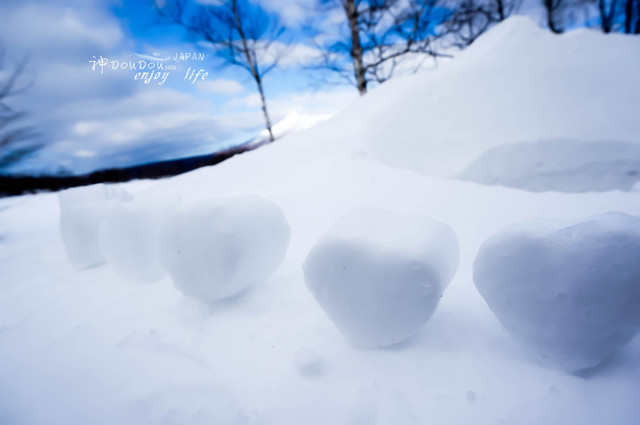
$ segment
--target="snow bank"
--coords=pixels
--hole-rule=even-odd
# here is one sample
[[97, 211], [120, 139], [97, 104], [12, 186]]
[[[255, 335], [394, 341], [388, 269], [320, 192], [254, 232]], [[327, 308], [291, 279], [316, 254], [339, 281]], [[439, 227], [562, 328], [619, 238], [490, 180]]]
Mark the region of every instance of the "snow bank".
[[105, 263], [105, 258], [99, 243], [99, 230], [101, 223], [105, 221], [114, 205], [123, 200], [131, 199], [131, 195], [118, 186], [99, 184], [91, 186], [69, 189], [59, 193], [60, 217], [60, 227], [63, 243], [69, 260], [74, 267], [81, 269], [95, 266]]
[[168, 218], [160, 242], [160, 260], [171, 276], [176, 287], [185, 294], [208, 302], [234, 296], [252, 285], [265, 281], [278, 269], [286, 253], [290, 237], [290, 229], [282, 210], [270, 201], [256, 197], [238, 197], [214, 200], [179, 209]]
[[640, 144], [624, 142], [587, 142], [564, 140], [547, 140], [536, 142], [507, 144], [493, 148], [484, 153], [456, 177], [484, 184], [508, 186], [537, 192], [550, 190], [570, 192], [621, 190], [630, 191], [640, 179]]
[[475, 284], [489, 306], [507, 330], [523, 343], [543, 361], [570, 371], [575, 371], [596, 366], [611, 354], [613, 350], [629, 342], [640, 329], [640, 218], [620, 213], [609, 213], [590, 217], [579, 222], [569, 223], [546, 221], [531, 221], [498, 232], [483, 244], [475, 260], [473, 276]]
[[[367, 103], [379, 109], [363, 123], [364, 139], [373, 157], [392, 166], [407, 168], [431, 175], [451, 176], [460, 172], [488, 149], [505, 144], [543, 140], [614, 141], [639, 143], [640, 123], [636, 115], [640, 108], [640, 55], [631, 53], [640, 51], [640, 38], [615, 34], [604, 36], [596, 30], [578, 30], [559, 36], [539, 27], [527, 17], [513, 17], [496, 26], [453, 60], [434, 71], [408, 79], [392, 81], [367, 95]], [[606, 166], [616, 167], [615, 163], [605, 162]]]
[[153, 282], [162, 278], [166, 273], [158, 259], [158, 251], [160, 231], [164, 218], [177, 203], [177, 198], [164, 199], [159, 197], [157, 199], [129, 201], [116, 205], [100, 229], [100, 245], [109, 265], [125, 278], [142, 282]]
[[450, 226], [425, 217], [398, 215], [379, 209], [361, 207], [353, 210], [341, 217], [329, 232], [313, 247], [303, 265], [304, 274], [307, 285], [322, 308], [349, 341], [359, 347], [371, 347], [392, 345], [411, 336], [432, 316], [446, 287], [457, 269], [459, 258], [456, 236]]

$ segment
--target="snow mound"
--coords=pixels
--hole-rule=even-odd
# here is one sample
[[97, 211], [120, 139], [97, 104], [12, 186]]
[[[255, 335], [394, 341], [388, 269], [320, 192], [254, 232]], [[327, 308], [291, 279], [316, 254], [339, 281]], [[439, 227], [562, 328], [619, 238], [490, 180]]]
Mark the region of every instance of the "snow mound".
[[426, 323], [435, 311], [445, 289], [457, 269], [459, 257], [456, 235], [448, 225], [422, 216], [399, 215], [379, 209], [362, 207], [356, 208], [339, 218], [327, 235], [320, 239], [311, 250], [303, 265], [305, 280], [314, 297], [329, 317], [349, 341], [359, 347], [374, 347], [391, 345], [407, 339]]
[[160, 260], [171, 276], [176, 287], [185, 294], [207, 302], [223, 299], [236, 295], [252, 285], [265, 281], [277, 270], [285, 257], [290, 237], [290, 227], [281, 209], [270, 201], [256, 197], [221, 198], [181, 208], [167, 218], [166, 226], [160, 239]]
[[100, 231], [100, 245], [109, 264], [122, 276], [131, 280], [143, 282], [155, 282], [167, 274], [158, 259], [158, 250], [160, 230], [163, 218], [177, 202], [175, 199], [159, 199], [123, 202], [115, 206], [107, 219], [102, 225]]
[[577, 371], [596, 366], [610, 355], [613, 350], [628, 343], [640, 329], [640, 218], [620, 213], [608, 213], [590, 217], [576, 223], [534, 220], [500, 231], [488, 239], [481, 247], [474, 262], [473, 279], [479, 291], [491, 309], [506, 329], [544, 362], [569, 371]]
[[75, 267], [79, 269], [89, 268], [103, 264], [106, 261], [99, 242], [99, 227], [107, 218], [112, 208], [120, 201], [132, 199], [130, 194], [118, 186], [99, 184], [90, 186], [70, 189], [59, 193], [60, 217], [60, 227], [62, 239], [69, 261]]
[[[567, 139], [584, 141], [615, 140], [623, 142], [638, 142], [640, 123], [636, 116], [640, 106], [640, 56], [631, 52], [640, 51], [640, 38], [614, 34], [603, 36], [599, 31], [582, 29], [558, 36], [538, 26], [528, 18], [515, 16], [496, 26], [453, 60], [431, 72], [411, 78], [392, 81], [367, 95], [367, 103], [377, 105], [378, 109], [362, 127], [363, 135], [372, 157], [392, 166], [411, 169], [425, 174], [448, 177], [460, 172], [488, 149], [505, 144], [530, 141]], [[359, 102], [352, 107], [363, 108]], [[605, 162], [609, 167], [617, 165]]]
[[621, 190], [630, 191], [640, 179], [640, 144], [624, 142], [584, 142], [568, 140], [556, 140], [502, 145], [488, 150], [456, 177], [460, 179], [491, 185], [500, 185], [538, 192], [551, 190], [569, 192]]

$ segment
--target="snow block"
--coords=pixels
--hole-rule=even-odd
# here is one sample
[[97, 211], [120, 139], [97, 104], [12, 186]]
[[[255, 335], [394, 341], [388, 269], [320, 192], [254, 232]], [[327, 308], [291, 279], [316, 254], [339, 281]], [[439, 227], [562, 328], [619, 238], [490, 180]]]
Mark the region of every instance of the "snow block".
[[109, 216], [100, 228], [100, 246], [108, 262], [119, 274], [128, 279], [145, 283], [155, 282], [165, 276], [166, 272], [158, 260], [158, 254], [161, 225], [166, 215], [178, 203], [177, 199], [155, 199], [143, 201], [138, 200], [120, 203], [114, 207]]
[[476, 286], [490, 308], [505, 328], [543, 362], [573, 372], [596, 366], [610, 355], [613, 350], [628, 343], [640, 329], [640, 218], [620, 213], [606, 213], [572, 223], [543, 220], [531, 221], [500, 231], [491, 237], [481, 246], [474, 263], [474, 279]]
[[435, 311], [444, 290], [451, 280], [458, 266], [459, 256], [457, 239], [452, 227], [427, 217], [411, 215], [399, 215], [379, 209], [361, 207], [350, 211], [338, 220], [328, 234], [318, 241], [308, 255], [303, 267], [306, 284], [324, 311], [348, 340], [357, 347], [367, 348], [392, 345], [408, 338], [427, 322]]
[[59, 193], [60, 215], [60, 226], [62, 239], [69, 261], [75, 268], [82, 269], [101, 265], [106, 261], [99, 242], [99, 230], [101, 223], [105, 221], [114, 205], [123, 200], [132, 199], [131, 195], [119, 186], [99, 184], [90, 186], [69, 189]]
[[171, 276], [177, 289], [185, 294], [207, 302], [223, 299], [236, 295], [252, 285], [265, 281], [276, 272], [285, 257], [290, 237], [290, 227], [281, 209], [270, 201], [256, 197], [240, 197], [215, 200], [188, 207], [181, 208], [169, 217], [161, 236], [160, 247], [160, 260]]

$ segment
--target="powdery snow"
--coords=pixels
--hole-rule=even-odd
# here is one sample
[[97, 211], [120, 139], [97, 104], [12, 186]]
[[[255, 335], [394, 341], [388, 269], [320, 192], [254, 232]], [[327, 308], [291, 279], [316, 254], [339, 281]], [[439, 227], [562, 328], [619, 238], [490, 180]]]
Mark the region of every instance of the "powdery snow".
[[433, 314], [458, 265], [459, 255], [456, 237], [452, 229], [445, 224], [420, 216], [397, 215], [383, 210], [368, 208], [357, 208], [342, 216], [325, 236], [318, 241], [309, 254], [303, 265], [306, 283], [316, 299], [333, 322], [354, 345], [360, 347], [372, 347], [392, 345], [406, 339], [416, 332]]
[[301, 375], [311, 377], [321, 375], [324, 371], [324, 364], [322, 358], [312, 349], [307, 347], [303, 347], [296, 351], [293, 357], [293, 363], [294, 365]]
[[473, 278], [478, 289], [491, 309], [508, 331], [523, 342], [534, 354], [545, 362], [570, 371], [578, 371], [596, 366], [617, 349], [628, 343], [640, 329], [640, 217], [633, 217], [620, 213], [608, 213], [569, 223], [539, 220], [523, 223], [498, 232], [483, 244], [475, 260]]

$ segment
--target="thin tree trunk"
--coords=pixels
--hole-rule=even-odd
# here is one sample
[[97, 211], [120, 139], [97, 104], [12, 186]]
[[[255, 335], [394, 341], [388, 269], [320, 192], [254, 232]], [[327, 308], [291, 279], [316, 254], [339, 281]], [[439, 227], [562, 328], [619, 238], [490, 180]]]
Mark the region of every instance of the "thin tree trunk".
[[273, 135], [270, 117], [269, 116], [262, 83], [262, 79], [258, 63], [254, 59], [249, 48], [242, 24], [237, 8], [237, 1], [235, 0], [232, 3], [232, 10], [238, 31], [242, 44], [244, 53], [252, 75], [257, 86], [261, 100], [261, 104], [266, 127], [269, 135], [269, 142], [273, 142], [275, 140]]
[[499, 21], [503, 21], [505, 18], [504, 0], [496, 0], [496, 2], [498, 14]]
[[345, 0], [343, 6], [346, 14], [351, 35], [352, 48], [350, 53], [353, 60], [354, 72], [357, 88], [360, 94], [363, 95], [367, 92], [367, 82], [365, 76], [365, 69], [363, 61], [363, 49], [361, 43], [358, 22], [358, 11], [354, 0]]
[[625, 33], [629, 34], [632, 33], [633, 28], [633, 24], [634, 12], [633, 10], [634, 0], [626, 0], [625, 9]]
[[601, 23], [602, 29], [604, 33], [610, 33], [613, 28], [613, 18], [616, 10], [617, 0], [612, 0], [609, 10], [607, 8], [606, 0], [599, 0], [598, 5], [601, 19]]
[[273, 135], [271, 121], [269, 116], [265, 97], [262, 85], [262, 81], [259, 75], [256, 79], [257, 86], [260, 96], [263, 114], [269, 135], [269, 141], [272, 142], [275, 140]]
[[555, 4], [555, 0], [544, 0], [544, 5], [546, 10], [547, 20], [548, 26], [551, 31], [557, 34], [562, 33], [562, 29], [558, 27], [558, 26], [555, 20], [554, 13], [557, 9], [557, 5]]

